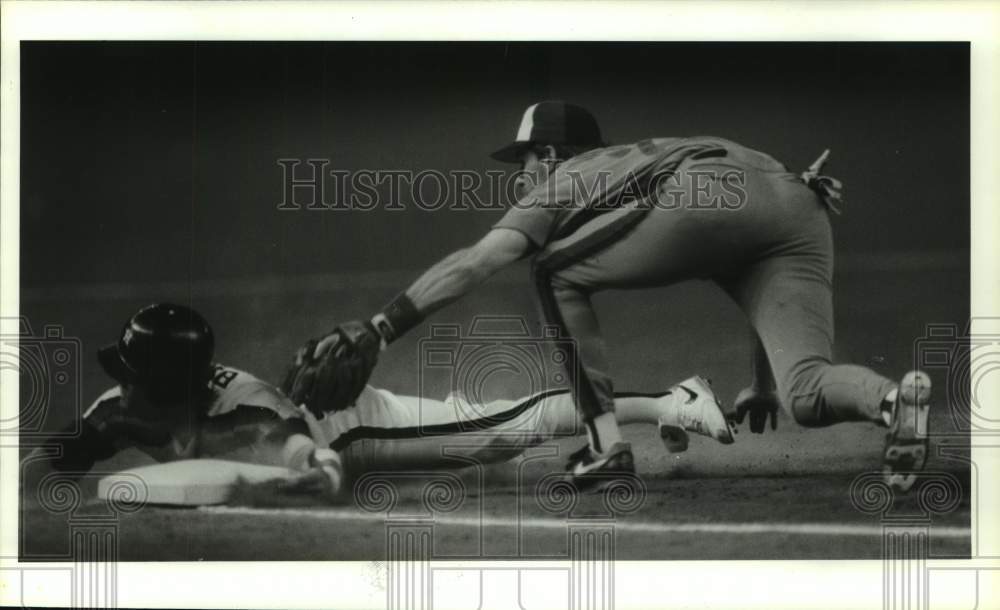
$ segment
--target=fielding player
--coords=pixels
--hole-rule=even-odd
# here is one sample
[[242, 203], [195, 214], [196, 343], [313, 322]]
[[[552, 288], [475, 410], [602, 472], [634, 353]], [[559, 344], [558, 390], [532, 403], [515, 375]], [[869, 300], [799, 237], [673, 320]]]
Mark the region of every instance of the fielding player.
[[833, 325], [832, 294], [833, 245], [828, 214], [839, 198], [839, 182], [819, 174], [826, 155], [801, 176], [765, 154], [717, 137], [659, 138], [607, 148], [592, 114], [578, 106], [550, 100], [530, 106], [524, 114], [515, 141], [491, 155], [497, 160], [522, 164], [518, 202], [478, 243], [443, 258], [370, 321], [384, 346], [514, 261], [533, 255], [533, 279], [548, 322], [562, 328], [579, 346], [578, 358], [567, 361], [568, 374], [576, 377], [576, 405], [589, 433], [589, 451], [581, 451], [568, 476], [581, 488], [607, 480], [606, 473], [634, 472], [631, 446], [622, 440], [616, 419], [614, 393], [603, 340], [590, 296], [600, 290], [663, 286], [691, 278], [713, 279], [746, 313], [759, 338], [753, 384], [738, 397], [738, 419], [750, 411], [752, 430], [760, 432], [769, 413], [773, 419], [779, 403], [803, 426], [823, 426], [846, 421], [869, 421], [889, 427], [883, 463], [889, 485], [908, 490], [926, 459], [926, 429], [930, 379], [919, 370], [906, 375], [900, 385], [861, 366], [832, 364]]
[[[284, 483], [285, 491], [321, 491], [331, 496], [341, 489], [344, 472], [355, 475], [372, 470], [454, 467], [455, 461], [446, 461], [445, 446], [482, 464], [503, 461], [556, 436], [576, 434], [577, 422], [572, 398], [566, 390], [547, 391], [520, 400], [473, 404], [453, 394], [446, 402], [403, 396], [366, 386], [351, 407], [317, 419], [305, 409], [299, 409], [277, 388], [238, 369], [214, 363], [214, 336], [211, 327], [199, 313], [181, 305], [157, 304], [141, 309], [126, 322], [119, 341], [98, 351], [100, 365], [118, 384], [101, 395], [83, 415], [81, 435], [51, 442], [62, 446], [57, 455], [46, 456], [41, 451], [28, 458], [26, 472], [34, 483], [51, 470], [79, 473], [131, 446], [161, 462], [197, 458], [215, 458], [288, 467], [303, 474]], [[707, 384], [696, 376], [658, 395], [622, 395], [616, 400], [621, 423], [655, 423], [669, 451], [684, 451], [687, 447], [686, 429], [731, 444], [732, 436], [721, 408]]]

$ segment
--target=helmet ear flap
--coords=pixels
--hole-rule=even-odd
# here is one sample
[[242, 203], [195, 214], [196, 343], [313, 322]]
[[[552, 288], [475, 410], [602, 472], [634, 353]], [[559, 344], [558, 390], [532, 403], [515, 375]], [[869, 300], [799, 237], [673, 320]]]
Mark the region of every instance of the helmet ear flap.
[[134, 372], [130, 370], [121, 357], [117, 344], [111, 344], [103, 347], [98, 350], [98, 361], [107, 375], [120, 383], [129, 383], [133, 381], [134, 377]]

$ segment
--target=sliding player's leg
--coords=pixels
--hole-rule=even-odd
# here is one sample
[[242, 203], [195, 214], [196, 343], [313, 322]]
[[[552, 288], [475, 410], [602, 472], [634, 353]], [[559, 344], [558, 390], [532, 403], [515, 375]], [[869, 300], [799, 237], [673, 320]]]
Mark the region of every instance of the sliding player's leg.
[[328, 414], [319, 424], [326, 442], [343, 456], [347, 470], [353, 474], [375, 470], [407, 470], [457, 468], [477, 463], [485, 464], [506, 461], [547, 440], [581, 433], [571, 395], [563, 389], [538, 393], [516, 400], [497, 400], [482, 404], [472, 402], [454, 394], [444, 401], [421, 397], [396, 395], [388, 391], [367, 387], [354, 406], [343, 411]]
[[[516, 400], [498, 400], [481, 404], [454, 394], [444, 401], [412, 396], [402, 396], [369, 387], [364, 391], [354, 407], [329, 415], [318, 423], [316, 435], [323, 437], [321, 441], [342, 454], [348, 472], [355, 474], [375, 470], [402, 470], [456, 468], [476, 463], [487, 464], [505, 461], [547, 441], [585, 433], [570, 393], [563, 389], [538, 393]], [[704, 380], [695, 377], [655, 394], [622, 393], [615, 396], [615, 415], [620, 424], [650, 424], [656, 426], [668, 449], [682, 452], [687, 446], [686, 430], [704, 435], [724, 443], [733, 441], [717, 400]]]
[[659, 435], [668, 451], [673, 453], [685, 451], [688, 446], [688, 431], [716, 440], [724, 445], [734, 443], [731, 425], [724, 413], [720, 403], [712, 390], [709, 382], [703, 378], [696, 376], [683, 381], [664, 392], [655, 394], [615, 393], [615, 413], [617, 421], [620, 425], [636, 423], [649, 423], [657, 425]]

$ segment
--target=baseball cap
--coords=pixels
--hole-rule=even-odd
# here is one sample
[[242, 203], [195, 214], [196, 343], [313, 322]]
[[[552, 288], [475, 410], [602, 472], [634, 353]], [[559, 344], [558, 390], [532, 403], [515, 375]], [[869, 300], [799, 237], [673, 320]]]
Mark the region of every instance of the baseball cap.
[[514, 163], [519, 162], [521, 154], [527, 149], [536, 144], [569, 145], [600, 147], [605, 146], [596, 120], [592, 114], [583, 107], [561, 101], [541, 101], [528, 107], [523, 116], [515, 140], [490, 155], [495, 160]]

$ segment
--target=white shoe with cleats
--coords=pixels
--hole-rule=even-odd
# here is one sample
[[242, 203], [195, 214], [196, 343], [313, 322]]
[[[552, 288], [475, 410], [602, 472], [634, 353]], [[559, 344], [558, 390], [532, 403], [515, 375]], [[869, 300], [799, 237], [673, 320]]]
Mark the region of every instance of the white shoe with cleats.
[[722, 407], [711, 388], [707, 380], [699, 376], [694, 376], [672, 387], [660, 400], [673, 402], [671, 408], [676, 412], [675, 416], [662, 416], [659, 421], [660, 436], [667, 450], [673, 453], [684, 452], [688, 447], [688, 431], [714, 439], [723, 444], [732, 444], [734, 440], [730, 424], [723, 412]]
[[928, 423], [931, 383], [927, 374], [921, 371], [911, 371], [905, 375], [898, 389], [897, 396], [892, 408], [891, 417], [883, 457], [883, 471], [886, 483], [892, 488], [905, 492], [911, 488], [926, 462], [928, 450]]

